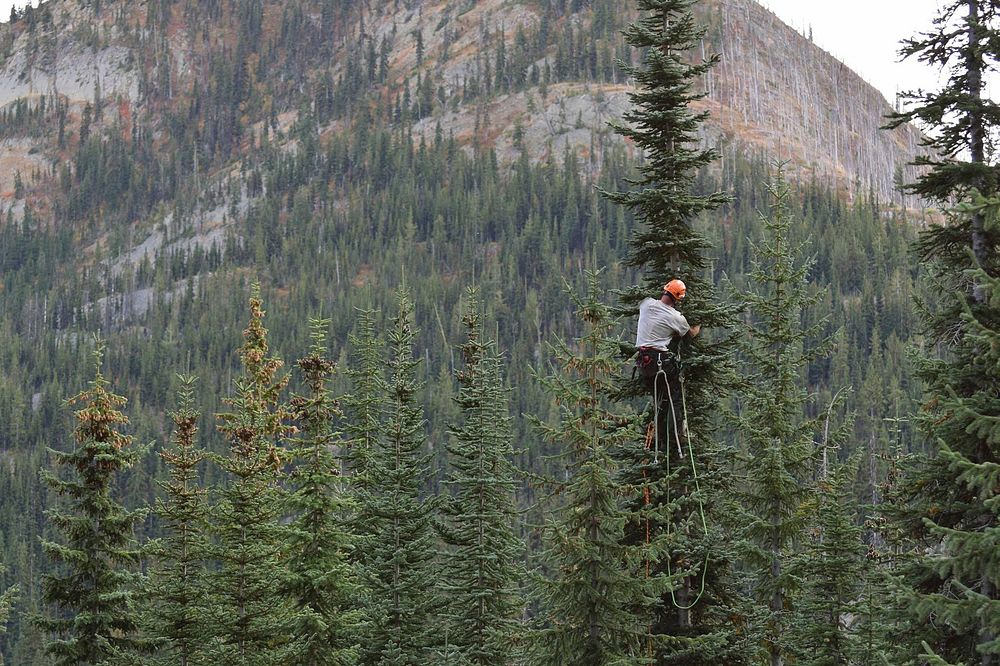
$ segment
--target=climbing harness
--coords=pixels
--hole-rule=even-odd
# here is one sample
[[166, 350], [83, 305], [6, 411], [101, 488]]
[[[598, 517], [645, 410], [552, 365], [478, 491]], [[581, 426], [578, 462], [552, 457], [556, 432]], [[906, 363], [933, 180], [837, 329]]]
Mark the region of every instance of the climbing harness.
[[[682, 420], [679, 428], [670, 382], [663, 365], [663, 357], [657, 353], [657, 370], [654, 377], [653, 396], [654, 401], [653, 446], [653, 464], [659, 464], [659, 434], [660, 404], [658, 387], [661, 375], [667, 390], [667, 398], [669, 402], [674, 435], [680, 460], [684, 460], [685, 455], [681, 441], [681, 431], [687, 440], [688, 454], [703, 533], [707, 535], [708, 529], [689, 429], [683, 376], [681, 372], [681, 357], [678, 349], [676, 355], [682, 412]], [[678, 604], [673, 587], [669, 588], [672, 604], [680, 610], [691, 610], [704, 595], [709, 554], [707, 551], [701, 572], [699, 590], [693, 601], [687, 605]], [[670, 457], [668, 452], [666, 458], [666, 499], [668, 506], [671, 502], [670, 483]], [[647, 473], [643, 469], [643, 475], [646, 480], [644, 491], [644, 498], [647, 508], [651, 502]], [[651, 540], [650, 522], [647, 515], [646, 522], [646, 542], [649, 547]], [[671, 557], [666, 557], [667, 577], [672, 576]], [[671, 528], [669, 519], [665, 525], [666, 535], [669, 539]], [[646, 572], [648, 578], [650, 564], [647, 557]], [[647, 432], [646, 449], [650, 447], [649, 434]], [[668, 422], [666, 435], [669, 441], [670, 429]]]

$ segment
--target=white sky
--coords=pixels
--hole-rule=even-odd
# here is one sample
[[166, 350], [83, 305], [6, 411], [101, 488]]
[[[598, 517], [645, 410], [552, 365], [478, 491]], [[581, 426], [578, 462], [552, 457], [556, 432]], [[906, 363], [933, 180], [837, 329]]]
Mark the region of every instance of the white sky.
[[[934, 89], [937, 85], [938, 73], [913, 60], [898, 64], [897, 52], [900, 40], [929, 29], [941, 0], [757, 0], [790, 25], [806, 35], [812, 27], [814, 42], [844, 62], [882, 92], [891, 104], [897, 91], [919, 88]], [[28, 0], [0, 0], [0, 21], [7, 21], [12, 4], [20, 8], [28, 4]], [[987, 94], [1000, 92], [1000, 80], [992, 76], [992, 85], [988, 85]], [[36, 7], [39, 0], [31, 0]]]
[[842, 61], [881, 91], [889, 102], [893, 104], [897, 91], [913, 90], [917, 88], [934, 89], [938, 83], [938, 72], [919, 62], [913, 57], [900, 64], [898, 54], [899, 41], [930, 30], [942, 0], [757, 0], [798, 31], [807, 35], [811, 26], [814, 43]]

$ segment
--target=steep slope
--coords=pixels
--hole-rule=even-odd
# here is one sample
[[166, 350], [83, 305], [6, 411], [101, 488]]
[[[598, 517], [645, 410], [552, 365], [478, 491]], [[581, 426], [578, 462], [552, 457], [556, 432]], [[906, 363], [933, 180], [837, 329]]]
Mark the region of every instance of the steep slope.
[[[324, 85], [333, 89], [362, 74], [363, 81], [344, 93], [391, 107], [397, 125], [411, 125], [414, 137], [432, 138], [436, 131], [454, 135], [463, 146], [477, 143], [494, 148], [501, 163], [515, 160], [523, 147], [534, 161], [563, 156], [567, 147], [581, 155], [582, 169], [599, 170], [604, 149], [616, 140], [606, 127], [626, 110], [629, 86], [611, 62], [626, 53], [616, 32], [629, 16], [611, 15], [612, 2], [577, 3], [582, 11], [554, 14], [536, 3], [499, 0], [384, 3], [358, 8], [335, 2], [263, 3], [259, 2], [149, 3], [143, 12], [128, 2], [107, 3], [97, 16], [92, 6], [66, 0], [50, 0], [12, 25], [0, 26], [0, 106], [6, 113], [0, 133], [0, 206], [18, 213], [29, 196], [40, 211], [51, 211], [56, 169], [44, 167], [68, 162], [82, 126], [116, 127], [126, 141], [146, 129], [156, 150], [171, 143], [164, 135], [185, 111], [196, 129], [190, 142], [208, 144], [209, 164], [190, 167], [216, 169], [236, 159], [244, 160], [266, 117], [278, 131], [293, 127], [305, 102], [315, 111]], [[709, 95], [702, 105], [712, 113], [704, 138], [728, 153], [754, 151], [791, 161], [793, 176], [820, 179], [848, 192], [859, 186], [891, 199], [897, 168], [909, 179], [907, 163], [918, 150], [919, 132], [908, 126], [890, 133], [877, 130], [890, 107], [880, 94], [849, 69], [752, 0], [711, 0], [700, 8], [710, 32], [702, 50], [722, 53], [722, 63], [704, 82]], [[192, 108], [208, 92], [219, 93], [218, 76], [242, 87], [216, 115]], [[348, 106], [322, 120], [324, 134], [340, 132], [356, 110]], [[16, 176], [35, 187], [14, 189]], [[31, 111], [58, 120], [30, 120]], [[415, 111], [400, 114], [403, 104]]]
[[905, 183], [915, 180], [914, 168], [906, 165], [920, 149], [920, 133], [908, 125], [891, 132], [878, 129], [892, 109], [881, 93], [842, 63], [752, 0], [712, 0], [705, 12], [711, 47], [722, 55], [721, 63], [704, 82], [709, 93], [707, 107], [713, 116], [708, 128], [713, 139], [732, 146], [759, 150], [790, 163], [800, 176], [829, 179], [852, 191], [857, 183], [887, 199], [894, 196], [894, 179], [899, 168]]
[[[129, 400], [128, 411], [138, 442], [164, 442], [177, 372], [199, 374], [197, 406], [205, 416], [201, 442], [217, 452], [226, 446], [210, 419], [232, 388], [249, 281], [261, 281], [275, 351], [290, 361], [308, 350], [307, 318], [321, 313], [332, 321], [328, 337], [342, 367], [352, 362], [348, 336], [359, 308], [378, 308], [377, 328], [394, 313], [393, 290], [405, 283], [413, 295], [428, 441], [435, 469], [443, 469], [447, 424], [458, 418], [451, 397], [466, 286], [479, 286], [486, 318], [504, 352], [512, 395], [511, 414], [547, 418], [555, 409], [529, 371], [549, 363], [547, 342], [577, 334], [564, 281], [579, 288], [585, 269], [601, 269], [608, 288], [636, 283], [636, 274], [623, 265], [636, 220], [597, 195], [594, 186], [621, 190], [640, 158], [605, 125], [625, 111], [629, 86], [612, 61], [630, 56], [618, 33], [630, 16], [619, 0], [480, 0], [359, 2], [355, 0], [50, 0], [10, 24], [0, 24], [0, 463], [0, 557], [24, 594], [0, 654], [10, 663], [34, 664], [40, 638], [26, 623], [24, 611], [39, 607], [38, 581], [46, 566], [37, 545], [48, 526], [37, 470], [46, 464], [46, 449], [70, 444], [65, 399], [87, 383], [91, 333], [108, 338], [108, 377]], [[864, 146], [885, 105], [855, 79], [825, 77], [840, 65], [783, 28], [758, 8], [728, 0], [702, 6], [719, 49], [754, 51], [754, 34], [776, 49], [773, 61], [756, 54], [753, 74], [734, 61], [705, 82], [714, 95], [703, 103], [715, 113], [704, 137], [722, 141], [725, 162], [698, 177], [696, 187], [732, 191], [733, 203], [697, 222], [710, 241], [713, 278], [745, 279], [765, 197], [766, 162], [745, 153], [771, 152], [796, 161], [803, 180], [795, 242], [814, 239], [813, 290], [825, 296], [806, 317], [838, 335], [837, 357], [809, 368], [810, 387], [822, 402], [844, 385], [856, 386], [854, 442], [880, 441], [887, 416], [905, 413], [916, 384], [904, 369], [914, 277], [905, 252], [913, 231], [899, 209], [869, 199], [867, 182], [886, 182], [860, 170], [907, 161], [906, 141]], [[753, 104], [753, 88], [797, 80], [815, 76], [816, 108], [784, 109]], [[123, 485], [130, 505], [150, 500], [161, 470], [155, 447]], [[514, 419], [521, 468], [540, 472], [552, 452], [522, 418]], [[856, 108], [855, 129], [823, 111], [841, 86], [864, 98], [840, 102]], [[782, 78], [780, 54], [802, 50], [801, 66], [819, 68]], [[776, 90], [767, 103], [797, 105], [795, 92]], [[829, 149], [831, 140], [869, 157], [847, 162], [847, 148]], [[747, 43], [726, 45], [727, 31]], [[842, 195], [859, 182], [853, 201]]]

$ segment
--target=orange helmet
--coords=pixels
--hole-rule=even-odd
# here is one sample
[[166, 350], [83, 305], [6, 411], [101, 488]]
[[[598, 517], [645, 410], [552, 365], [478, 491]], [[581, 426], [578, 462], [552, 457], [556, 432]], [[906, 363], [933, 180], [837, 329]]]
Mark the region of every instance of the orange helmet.
[[670, 294], [676, 302], [684, 298], [686, 294], [686, 286], [684, 282], [678, 279], [674, 279], [663, 286], [663, 291]]

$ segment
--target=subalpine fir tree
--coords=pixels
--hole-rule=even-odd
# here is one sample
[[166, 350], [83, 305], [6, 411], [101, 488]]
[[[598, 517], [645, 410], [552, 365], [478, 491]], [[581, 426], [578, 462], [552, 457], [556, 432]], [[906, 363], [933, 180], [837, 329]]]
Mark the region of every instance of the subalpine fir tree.
[[348, 338], [353, 350], [351, 367], [346, 371], [352, 382], [352, 392], [344, 398], [347, 415], [345, 429], [349, 439], [345, 444], [344, 457], [347, 463], [347, 471], [352, 477], [352, 486], [359, 492], [365, 488], [369, 460], [376, 447], [381, 429], [381, 396], [383, 388], [382, 369], [382, 342], [375, 332], [374, 312], [370, 310], [359, 310], [354, 332]]
[[[909, 640], [918, 642], [919, 660], [935, 666], [1000, 663], [1000, 564], [996, 557], [1000, 533], [1000, 459], [995, 446], [1000, 440], [1000, 399], [995, 388], [1000, 384], [1000, 279], [996, 275], [996, 243], [991, 241], [991, 270], [973, 266], [957, 274], [947, 258], [923, 245], [929, 277], [937, 285], [960, 279], [952, 295], [940, 299], [960, 303], [957, 315], [948, 306], [941, 312], [925, 312], [928, 329], [947, 357], [921, 359], [919, 369], [930, 396], [918, 418], [919, 425], [936, 445], [936, 455], [919, 457], [910, 466], [903, 484], [904, 504], [899, 518], [916, 543], [902, 571], [912, 590], [911, 606], [916, 613]], [[954, 212], [962, 221], [981, 214], [992, 240], [1000, 229], [1000, 196], [985, 198], [973, 191], [973, 201]], [[975, 259], [966, 248], [966, 261], [971, 264]]]
[[623, 543], [629, 513], [622, 507], [622, 489], [615, 480], [616, 467], [609, 453], [612, 448], [634, 444], [642, 438], [638, 415], [630, 407], [613, 402], [622, 368], [617, 340], [611, 337], [617, 324], [601, 298], [596, 274], [590, 274], [586, 299], [575, 297], [578, 315], [586, 326], [585, 335], [573, 344], [558, 340], [554, 349], [559, 372], [541, 379], [544, 389], [559, 405], [559, 421], [553, 425], [534, 420], [547, 441], [563, 448], [569, 479], [557, 484], [563, 504], [548, 525], [540, 591], [542, 627], [529, 641], [529, 663], [539, 666], [604, 666], [648, 663], [656, 648], [643, 611], [657, 596], [651, 593], [658, 581], [645, 575], [641, 549]]
[[[0, 638], [6, 633], [6, 626], [12, 605], [16, 602], [18, 595], [18, 590], [17, 586], [11, 586], [0, 595]], [[0, 575], [4, 574], [5, 568], [0, 564]], [[0, 666], [3, 666], [4, 660], [0, 653]]]
[[896, 663], [895, 657], [899, 633], [898, 613], [895, 607], [899, 605], [900, 598], [898, 581], [894, 571], [869, 548], [866, 554], [866, 565], [861, 575], [852, 629], [854, 657], [851, 666], [891, 666]]
[[[995, 143], [1000, 122], [1000, 103], [986, 95], [985, 75], [1000, 65], [1000, 8], [994, 0], [948, 0], [938, 10], [933, 29], [903, 43], [900, 54], [903, 58], [913, 57], [935, 68], [948, 70], [950, 76], [940, 90], [903, 93], [902, 98], [911, 105], [907, 110], [891, 115], [888, 127], [893, 128], [907, 122], [919, 121], [930, 128], [923, 143], [932, 150], [916, 158], [913, 164], [923, 168], [916, 182], [907, 184], [905, 189], [918, 195], [947, 205], [956, 198], [966, 199], [974, 187], [987, 198], [996, 192], [1000, 182], [995, 153], [991, 148]], [[958, 248], [970, 247], [975, 264], [992, 274], [996, 271], [996, 230], [987, 228], [984, 213], [973, 209], [968, 216], [960, 216], [947, 226], [937, 226], [925, 232], [921, 245], [925, 258], [930, 254], [954, 263], [951, 267], [960, 270], [971, 262]], [[974, 297], [983, 304], [983, 294], [975, 293]]]
[[720, 401], [731, 385], [733, 340], [727, 332], [734, 320], [734, 312], [717, 301], [705, 257], [709, 242], [692, 228], [697, 217], [721, 206], [729, 199], [724, 193], [695, 194], [694, 183], [698, 171], [717, 158], [715, 151], [702, 149], [697, 130], [708, 114], [694, 112], [690, 105], [706, 94], [695, 89], [718, 60], [715, 54], [700, 62], [695, 54], [705, 30], [696, 27], [690, 10], [694, 0], [637, 0], [641, 17], [624, 31], [626, 41], [643, 54], [643, 65], [625, 69], [635, 79], [637, 90], [630, 94], [632, 106], [617, 131], [636, 145], [645, 157], [630, 191], [603, 193], [611, 200], [630, 209], [641, 226], [631, 240], [630, 264], [643, 269], [643, 284], [626, 295], [632, 303], [649, 294], [658, 294], [671, 278], [681, 278], [688, 287], [682, 310], [691, 323], [713, 329], [710, 335], [680, 341], [687, 423], [696, 465], [673, 446], [654, 462], [642, 445], [622, 447], [616, 454], [621, 466], [620, 482], [631, 489], [648, 488], [650, 492], [632, 497], [633, 520], [627, 535], [631, 542], [644, 541], [648, 526], [652, 541], [670, 532], [669, 547], [650, 550], [652, 574], [671, 576], [676, 588], [665, 593], [649, 619], [656, 632], [675, 637], [657, 656], [657, 664], [740, 663], [740, 641], [735, 637], [733, 588], [728, 571], [731, 545], [723, 521], [726, 512], [719, 503], [730, 491], [726, 461], [732, 454], [720, 455], [720, 444], [714, 437]]
[[326, 356], [326, 333], [329, 320], [311, 320], [312, 345], [309, 355], [297, 362], [308, 387], [308, 394], [293, 397], [290, 404], [302, 435], [292, 440], [291, 453], [294, 468], [290, 481], [292, 490], [287, 502], [294, 519], [289, 528], [287, 591], [301, 611], [291, 636], [296, 663], [305, 666], [347, 666], [357, 662], [362, 626], [360, 607], [363, 594], [357, 570], [350, 562], [353, 540], [346, 526], [354, 513], [346, 494], [334, 449], [340, 442], [340, 433], [334, 431], [331, 424], [343, 416], [328, 387], [336, 367]]
[[784, 642], [791, 626], [796, 577], [789, 565], [795, 554], [794, 547], [803, 535], [806, 502], [811, 499], [812, 462], [814, 458], [813, 434], [818, 428], [816, 420], [804, 417], [809, 397], [799, 378], [804, 366], [825, 352], [826, 344], [804, 345], [805, 339], [815, 337], [819, 324], [804, 330], [802, 323], [802, 310], [815, 301], [807, 289], [808, 262], [797, 262], [801, 248], [790, 244], [790, 219], [787, 208], [788, 188], [779, 165], [775, 180], [767, 185], [771, 200], [769, 213], [760, 217], [765, 230], [764, 242], [753, 247], [754, 259], [750, 275], [751, 289], [744, 295], [750, 322], [743, 347], [747, 365], [738, 426], [744, 449], [746, 482], [740, 492], [746, 511], [745, 537], [748, 549], [743, 558], [754, 570], [753, 596], [760, 602], [757, 622], [767, 660], [773, 666], [783, 664], [788, 651]]
[[435, 581], [434, 559], [436, 547], [433, 530], [431, 500], [421, 495], [430, 476], [422, 407], [416, 399], [422, 384], [416, 378], [417, 361], [413, 351], [414, 337], [412, 304], [406, 290], [401, 290], [398, 299], [398, 311], [387, 334], [384, 411], [380, 420], [382, 435], [375, 444], [369, 463], [370, 501], [364, 507], [373, 537], [367, 545], [366, 574], [372, 600], [371, 639], [363, 648], [362, 663], [371, 666], [415, 666], [428, 663], [430, 651], [443, 638], [434, 631]]
[[[360, 309], [355, 324], [355, 332], [347, 337], [351, 347], [351, 362], [347, 372], [351, 380], [351, 392], [343, 398], [345, 409], [344, 429], [346, 436], [341, 453], [355, 506], [349, 527], [355, 541], [355, 546], [350, 555], [350, 561], [368, 585], [374, 555], [371, 545], [381, 538], [377, 509], [381, 501], [381, 490], [372, 485], [373, 457], [378, 448], [382, 429], [383, 398], [385, 387], [382, 371], [384, 343], [375, 332], [374, 311]], [[378, 601], [369, 594], [364, 597], [365, 618], [374, 620], [381, 612], [373, 605]], [[366, 654], [372, 625], [368, 625], [360, 635], [362, 654]]]
[[458, 372], [459, 392], [455, 399], [461, 410], [462, 422], [450, 429], [451, 441], [447, 444], [449, 471], [445, 482], [451, 493], [444, 498], [442, 534], [449, 549], [445, 552], [440, 589], [444, 599], [443, 619], [448, 629], [449, 642], [458, 653], [458, 663], [480, 666], [501, 666], [514, 663], [514, 648], [519, 635], [518, 621], [522, 613], [518, 587], [521, 576], [519, 561], [524, 547], [514, 532], [517, 511], [515, 493], [515, 471], [512, 463], [511, 418], [508, 413], [509, 391], [504, 384], [501, 359], [494, 340], [483, 340], [483, 324], [476, 292], [470, 289], [463, 320], [468, 338], [461, 348], [464, 367]]
[[216, 542], [214, 555], [219, 565], [211, 580], [217, 644], [212, 663], [227, 665], [264, 666], [285, 663], [295, 654], [289, 638], [299, 616], [292, 601], [279, 584], [284, 574], [287, 556], [287, 527], [281, 524], [284, 496], [280, 484], [282, 476], [282, 454], [279, 444], [289, 431], [289, 412], [281, 399], [288, 377], [281, 373], [282, 361], [270, 356], [259, 287], [255, 284], [249, 303], [251, 316], [240, 352], [243, 374], [234, 380], [235, 394], [225, 400], [233, 410], [220, 415], [220, 430], [229, 442], [229, 455], [214, 458], [227, 479], [211, 515]]
[[866, 507], [870, 514], [865, 524], [867, 546], [866, 559], [868, 563], [863, 572], [856, 606], [855, 627], [858, 648], [861, 653], [855, 660], [856, 666], [887, 666], [896, 662], [900, 638], [904, 634], [903, 627], [908, 624], [909, 614], [900, 574], [903, 569], [900, 565], [906, 558], [901, 556], [911, 544], [905, 532], [903, 521], [894, 520], [897, 499], [902, 499], [900, 506], [906, 506], [905, 493], [901, 493], [900, 482], [901, 463], [905, 460], [901, 425], [906, 419], [896, 417], [891, 419], [894, 442], [884, 441], [880, 449], [879, 459], [885, 461], [884, 475], [874, 487], [871, 507]]
[[143, 631], [156, 642], [156, 652], [147, 658], [147, 663], [158, 665], [194, 666], [211, 663], [206, 657], [212, 640], [205, 583], [205, 561], [208, 556], [206, 491], [200, 487], [198, 468], [205, 456], [196, 447], [198, 413], [193, 406], [194, 377], [181, 376], [177, 410], [170, 415], [174, 424], [173, 447], [159, 453], [169, 469], [169, 479], [158, 483], [165, 493], [165, 498], [157, 501], [154, 511], [163, 525], [163, 536], [150, 547], [149, 555], [154, 559], [144, 600]]
[[865, 545], [862, 539], [863, 527], [857, 523], [852, 485], [856, 476], [858, 456], [854, 456], [845, 463], [833, 464], [821, 473], [811, 524], [808, 544], [794, 568], [803, 581], [795, 615], [796, 621], [790, 629], [790, 654], [795, 655], [794, 664], [808, 666], [845, 666], [865, 663], [872, 646], [863, 642], [864, 636], [857, 632], [856, 619], [864, 611], [861, 590], [866, 571]]
[[120, 411], [127, 399], [112, 392], [102, 372], [103, 344], [99, 342], [94, 352], [95, 376], [88, 389], [70, 399], [68, 403], [81, 405], [74, 413], [77, 423], [74, 433], [75, 444], [70, 451], [49, 450], [60, 472], [43, 471], [43, 478], [62, 502], [61, 506], [48, 510], [47, 516], [61, 537], [60, 541], [42, 541], [42, 548], [57, 566], [55, 572], [42, 576], [43, 599], [51, 608], [50, 613], [36, 621], [51, 636], [45, 650], [56, 665], [99, 664], [118, 651], [128, 651], [134, 648], [136, 631], [134, 592], [137, 580], [135, 569], [140, 556], [132, 528], [144, 516], [145, 510], [126, 510], [113, 496], [117, 476], [132, 465], [136, 457], [132, 437], [121, 432], [130, 420]]
[[929, 396], [919, 417], [921, 428], [938, 451], [909, 464], [902, 489], [901, 521], [914, 540], [913, 558], [905, 572], [916, 614], [909, 641], [915, 647], [907, 656], [933, 664], [1000, 664], [1000, 571], [995, 556], [998, 531], [996, 485], [1000, 460], [997, 450], [1000, 398], [996, 397], [998, 312], [996, 280], [1000, 273], [1000, 225], [996, 220], [996, 204], [1000, 175], [993, 146], [1000, 126], [1000, 104], [985, 95], [984, 75], [1000, 63], [1000, 5], [991, 0], [949, 0], [940, 7], [932, 30], [904, 43], [901, 54], [948, 71], [948, 79], [940, 90], [910, 95], [914, 107], [893, 117], [892, 124], [918, 119], [930, 126], [926, 143], [934, 152], [916, 161], [927, 168], [908, 190], [948, 206], [955, 200], [963, 202], [945, 224], [934, 224], [921, 233], [916, 252], [926, 270], [928, 303], [921, 307], [928, 347], [919, 357], [918, 369]]

